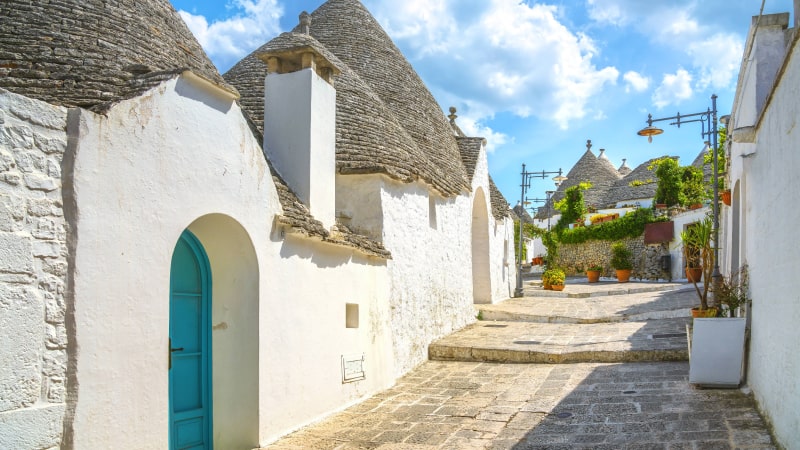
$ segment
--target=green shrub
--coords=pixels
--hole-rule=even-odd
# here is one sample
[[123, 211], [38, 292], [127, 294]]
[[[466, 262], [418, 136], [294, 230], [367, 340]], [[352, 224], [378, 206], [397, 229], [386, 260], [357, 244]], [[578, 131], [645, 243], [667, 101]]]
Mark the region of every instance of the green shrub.
[[615, 270], [629, 270], [633, 268], [632, 259], [632, 253], [623, 242], [618, 242], [613, 244], [611, 250], [612, 250], [611, 265]]
[[616, 241], [630, 237], [637, 237], [643, 234], [645, 225], [652, 222], [669, 220], [665, 218], [655, 219], [652, 210], [648, 208], [639, 208], [618, 219], [612, 221], [594, 225], [590, 227], [580, 227], [569, 230], [563, 230], [560, 232], [559, 239], [561, 243], [570, 244], [578, 244], [593, 240], [607, 240]]
[[550, 268], [545, 271], [542, 276], [542, 279], [544, 283], [552, 285], [563, 285], [565, 281], [565, 273], [562, 269], [558, 268]]

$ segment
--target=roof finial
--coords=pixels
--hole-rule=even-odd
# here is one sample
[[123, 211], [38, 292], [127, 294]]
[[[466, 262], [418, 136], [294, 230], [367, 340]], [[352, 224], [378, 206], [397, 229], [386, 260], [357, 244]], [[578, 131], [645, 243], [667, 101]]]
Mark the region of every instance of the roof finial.
[[452, 106], [449, 108], [450, 114], [448, 117], [450, 120], [451, 125], [455, 125], [455, 121], [458, 116], [456, 114], [457, 111], [455, 107]]
[[299, 16], [301, 32], [303, 34], [310, 35], [311, 16], [308, 12], [304, 11]]
[[591, 140], [587, 140], [586, 147], [587, 147], [587, 151], [590, 151], [592, 147], [592, 142]]

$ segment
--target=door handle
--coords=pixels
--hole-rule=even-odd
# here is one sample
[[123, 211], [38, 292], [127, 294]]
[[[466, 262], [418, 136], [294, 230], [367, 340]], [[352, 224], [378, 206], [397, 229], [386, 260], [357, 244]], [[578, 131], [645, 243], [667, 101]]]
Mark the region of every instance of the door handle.
[[169, 338], [169, 342], [168, 346], [169, 350], [168, 355], [168, 370], [171, 370], [172, 366], [172, 352], [179, 351], [183, 351], [185, 347], [173, 348], [171, 346], [171, 338]]

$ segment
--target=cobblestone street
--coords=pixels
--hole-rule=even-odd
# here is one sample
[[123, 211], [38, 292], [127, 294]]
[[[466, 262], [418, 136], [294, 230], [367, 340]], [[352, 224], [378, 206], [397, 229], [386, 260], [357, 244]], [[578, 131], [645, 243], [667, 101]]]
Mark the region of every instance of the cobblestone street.
[[[524, 298], [486, 306], [485, 311], [505, 317], [503, 322], [482, 321], [441, 340], [456, 349], [446, 361], [428, 361], [399, 380], [395, 386], [321, 422], [287, 436], [267, 448], [272, 449], [453, 449], [746, 449], [770, 449], [775, 447], [751, 396], [738, 389], [703, 389], [689, 385], [686, 340], [673, 333], [662, 341], [640, 331], [643, 327], [659, 330], [679, 319], [683, 327], [692, 301], [684, 285], [671, 284], [640, 286], [631, 283], [624, 291], [611, 292], [601, 285], [574, 285], [558, 298], [529, 284]], [[503, 349], [513, 354], [531, 352], [518, 349], [520, 337], [535, 332], [541, 341], [563, 334], [566, 329], [570, 337], [557, 339], [559, 344], [544, 351], [563, 353], [571, 347], [598, 346], [599, 350], [579, 353], [588, 361], [566, 364], [510, 363], [473, 361], [475, 347]], [[645, 362], [594, 362], [609, 344], [620, 354], [631, 354], [636, 346], [648, 349]], [[545, 310], [559, 311], [560, 323], [547, 323]], [[641, 322], [628, 322], [623, 315], [634, 309]], [[527, 321], [533, 317], [544, 317], [543, 323]], [[570, 315], [570, 310], [584, 312]]]

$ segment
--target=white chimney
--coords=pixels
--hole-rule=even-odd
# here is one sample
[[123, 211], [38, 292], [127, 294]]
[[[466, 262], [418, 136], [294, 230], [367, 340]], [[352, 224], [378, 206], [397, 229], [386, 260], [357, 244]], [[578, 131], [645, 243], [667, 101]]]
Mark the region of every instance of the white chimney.
[[[340, 72], [336, 67], [310, 46], [304, 45], [257, 55], [268, 64], [268, 74], [265, 81], [264, 150], [274, 167], [299, 198], [309, 209], [312, 215], [329, 229], [335, 222], [335, 141], [336, 93], [333, 83], [333, 75]], [[308, 42], [307, 38], [298, 38], [302, 42]]]

